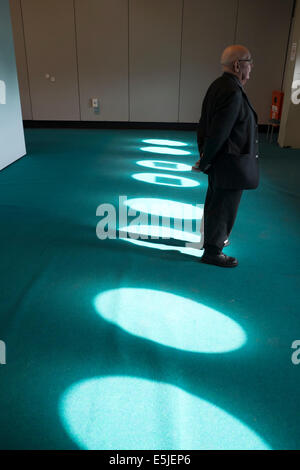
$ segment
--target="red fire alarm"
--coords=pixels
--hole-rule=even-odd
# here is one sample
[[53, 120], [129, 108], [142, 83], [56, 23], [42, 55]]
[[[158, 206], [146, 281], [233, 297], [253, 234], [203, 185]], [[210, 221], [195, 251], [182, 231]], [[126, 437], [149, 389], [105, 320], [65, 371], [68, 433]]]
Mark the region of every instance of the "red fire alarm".
[[283, 100], [284, 93], [280, 91], [276, 91], [276, 90], [272, 92], [272, 104], [270, 113], [270, 117], [271, 119], [280, 120], [281, 116]]

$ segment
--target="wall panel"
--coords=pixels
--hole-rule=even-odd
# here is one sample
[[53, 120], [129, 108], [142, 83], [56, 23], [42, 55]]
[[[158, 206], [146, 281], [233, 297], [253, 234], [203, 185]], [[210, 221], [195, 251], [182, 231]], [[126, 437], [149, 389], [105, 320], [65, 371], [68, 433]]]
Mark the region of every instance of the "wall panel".
[[129, 0], [129, 52], [130, 74], [130, 121], [141, 121], [176, 122], [178, 118], [179, 80], [181, 45], [182, 5], [184, 0]]
[[181, 65], [180, 96], [180, 109], [179, 118], [180, 122], [198, 122], [200, 117], [202, 102], [207, 89], [211, 82], [222, 73], [220, 62], [221, 53], [226, 46], [234, 43], [234, 35], [237, 11], [237, 0], [226, 0], [226, 8], [224, 8], [224, 0], [184, 0], [183, 19], [182, 54]]
[[21, 102], [22, 112], [22, 116], [24, 120], [31, 120], [32, 118], [31, 102], [30, 97], [29, 85], [27, 67], [27, 62], [24, 38], [23, 29], [23, 24], [20, 0], [10, 0], [11, 15], [15, 50], [16, 59]]
[[22, 7], [30, 86], [33, 116], [34, 120], [80, 120], [79, 105], [75, 30], [74, 9], [73, 0], [21, 0]]
[[[129, 120], [128, 111], [128, 0], [75, 0], [78, 60], [81, 110], [81, 119], [86, 120], [125, 121]], [[98, 112], [91, 107], [91, 98], [98, 98], [100, 103]]]
[[251, 73], [251, 78], [247, 84], [245, 90], [258, 114], [260, 123], [267, 123], [269, 119], [272, 91], [281, 89], [284, 70], [285, 59], [293, 0], [239, 0], [239, 6], [237, 28], [237, 42], [245, 45], [249, 48], [254, 60], [254, 67]]

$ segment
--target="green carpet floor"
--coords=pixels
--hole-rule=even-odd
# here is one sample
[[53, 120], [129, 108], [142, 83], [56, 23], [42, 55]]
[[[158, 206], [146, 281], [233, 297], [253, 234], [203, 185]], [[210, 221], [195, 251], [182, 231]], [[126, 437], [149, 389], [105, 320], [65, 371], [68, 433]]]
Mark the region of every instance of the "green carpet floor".
[[[261, 137], [261, 184], [257, 190], [244, 192], [229, 246], [225, 252], [240, 259], [237, 269], [224, 269], [199, 263], [199, 258], [176, 251], [136, 245], [120, 239], [99, 240], [96, 235], [98, 204], [109, 203], [117, 207], [119, 195], [135, 198], [161, 198], [189, 204], [203, 204], [207, 182], [204, 174], [155, 170], [136, 165], [139, 160], [161, 160], [192, 164], [198, 158], [195, 132], [135, 130], [73, 130], [27, 129], [26, 134], [27, 156], [0, 172], [1, 250], [0, 337], [6, 344], [6, 364], [0, 366], [0, 449], [74, 449], [83, 448], [146, 449], [249, 448], [300, 449], [300, 420], [298, 410], [298, 390], [300, 383], [300, 366], [292, 363], [292, 341], [300, 339], [299, 290], [299, 189], [300, 151], [280, 148]], [[184, 323], [181, 317], [202, 306], [217, 312], [216, 328], [221, 336], [231, 336], [231, 324], [238, 325], [247, 338], [240, 347], [222, 352], [213, 350], [216, 339], [213, 325], [207, 318], [207, 328], [197, 329], [197, 323]], [[134, 180], [132, 174], [155, 172], [193, 179], [201, 184], [196, 187], [173, 187]], [[142, 139], [168, 139], [186, 143], [190, 155], [171, 155], [145, 152], [140, 149], [148, 145]], [[113, 289], [115, 294], [106, 301], [109, 319], [95, 309], [95, 297]], [[120, 316], [120, 290], [132, 294], [127, 299], [125, 320]], [[199, 338], [199, 351], [183, 348], [189, 337], [194, 346]], [[217, 323], [219, 316], [231, 320], [228, 331]], [[211, 344], [212, 351], [200, 350], [203, 338]], [[142, 333], [136, 334], [139, 322], [143, 324]], [[176, 242], [163, 240], [175, 248]]]

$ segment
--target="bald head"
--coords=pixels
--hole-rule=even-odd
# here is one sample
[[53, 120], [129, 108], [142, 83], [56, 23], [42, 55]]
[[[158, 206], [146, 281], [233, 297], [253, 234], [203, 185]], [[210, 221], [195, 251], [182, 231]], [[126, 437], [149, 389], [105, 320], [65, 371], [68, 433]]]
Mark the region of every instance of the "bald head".
[[221, 58], [221, 65], [225, 68], [232, 68], [234, 62], [241, 59], [245, 59], [250, 57], [250, 53], [248, 49], [245, 47], [241, 45], [231, 45], [226, 48], [223, 52]]
[[245, 46], [239, 45], [229, 45], [223, 52], [221, 58], [221, 64], [223, 68], [223, 71], [231, 73], [237, 76], [240, 80], [242, 84], [246, 83], [250, 76], [249, 76], [251, 69], [253, 65], [251, 61], [251, 55], [249, 51]]

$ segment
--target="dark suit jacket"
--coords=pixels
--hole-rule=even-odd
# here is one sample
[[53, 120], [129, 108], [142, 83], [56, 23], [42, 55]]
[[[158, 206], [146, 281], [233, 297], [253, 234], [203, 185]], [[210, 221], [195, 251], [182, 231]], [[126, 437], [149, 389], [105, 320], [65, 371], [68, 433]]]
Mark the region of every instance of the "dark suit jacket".
[[211, 176], [216, 187], [228, 189], [253, 189], [257, 187], [259, 182], [258, 155], [258, 135], [257, 116], [246, 95], [238, 78], [232, 74], [225, 72], [222, 76], [215, 80], [210, 86], [203, 101], [202, 110], [197, 132], [197, 137], [199, 153], [203, 153], [200, 163], [200, 169]]

